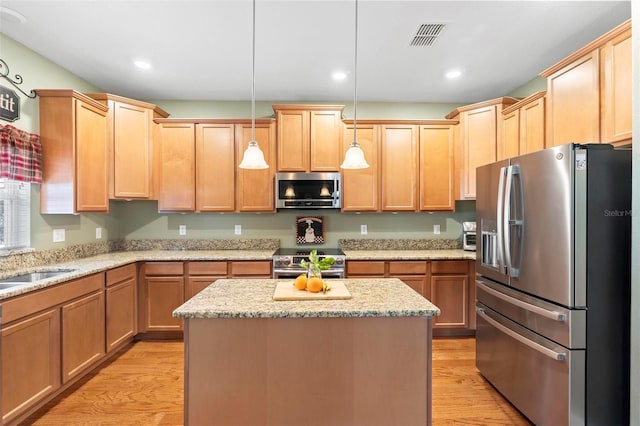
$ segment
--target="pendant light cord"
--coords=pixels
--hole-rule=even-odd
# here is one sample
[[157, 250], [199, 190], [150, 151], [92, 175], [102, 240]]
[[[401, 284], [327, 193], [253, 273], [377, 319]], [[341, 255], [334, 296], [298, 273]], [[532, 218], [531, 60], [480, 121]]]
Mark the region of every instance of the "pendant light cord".
[[251, 104], [252, 109], [251, 136], [251, 141], [255, 141], [255, 42], [255, 23], [256, 11], [255, 13], [256, 5], [256, 0], [253, 0], [253, 6], [252, 29], [252, 106]]
[[355, 34], [354, 41], [355, 39], [354, 48], [354, 112], [353, 135], [353, 140], [352, 144], [357, 146], [357, 81], [358, 55], [358, 0], [355, 0]]

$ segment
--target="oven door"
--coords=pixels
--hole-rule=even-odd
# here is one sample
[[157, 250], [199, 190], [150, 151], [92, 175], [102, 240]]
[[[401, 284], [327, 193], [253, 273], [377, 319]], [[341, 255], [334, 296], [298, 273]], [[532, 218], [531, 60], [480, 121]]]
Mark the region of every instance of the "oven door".
[[[301, 268], [299, 269], [279, 269], [273, 268], [273, 279], [294, 279], [300, 275], [300, 274], [305, 273], [305, 270]], [[344, 270], [327, 270], [321, 272], [323, 278], [344, 278]]]

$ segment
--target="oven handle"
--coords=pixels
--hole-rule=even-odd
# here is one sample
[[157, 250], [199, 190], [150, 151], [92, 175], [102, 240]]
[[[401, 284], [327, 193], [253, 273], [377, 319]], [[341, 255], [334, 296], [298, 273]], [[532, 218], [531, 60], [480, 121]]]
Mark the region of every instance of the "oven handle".
[[482, 308], [476, 307], [476, 311], [483, 319], [503, 333], [508, 335], [523, 344], [552, 359], [559, 361], [564, 361], [566, 358], [566, 353], [560, 353], [547, 348], [526, 338], [514, 331], [496, 321], [488, 316]]
[[559, 322], [566, 322], [567, 316], [563, 312], [551, 311], [517, 299], [504, 294], [486, 285], [483, 281], [477, 280], [475, 284], [483, 290], [497, 298], [533, 313]]

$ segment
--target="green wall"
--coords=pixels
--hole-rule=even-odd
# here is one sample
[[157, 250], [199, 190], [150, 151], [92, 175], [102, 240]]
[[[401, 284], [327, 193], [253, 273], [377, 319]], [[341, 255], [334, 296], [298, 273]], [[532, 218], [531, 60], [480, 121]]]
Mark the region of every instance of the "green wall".
[[[274, 213], [216, 213], [158, 214], [157, 203], [144, 201], [117, 202], [121, 218], [127, 218], [120, 223], [120, 231], [129, 239], [150, 239], [159, 238], [178, 239], [182, 238], [197, 239], [270, 238], [280, 239], [281, 247], [295, 247], [295, 225], [297, 216], [323, 216], [325, 241], [326, 246], [337, 246], [338, 239], [367, 238], [404, 238], [409, 239], [434, 238], [457, 239], [462, 234], [461, 221], [475, 220], [475, 201], [458, 201], [455, 213], [360, 213], [341, 213], [335, 210], [291, 210]], [[242, 225], [242, 236], [234, 235], [234, 225]], [[187, 232], [186, 236], [180, 236], [178, 230], [180, 225], [186, 225]], [[367, 225], [368, 235], [360, 235], [360, 225]], [[435, 224], [440, 225], [441, 233], [436, 235], [432, 232]]]

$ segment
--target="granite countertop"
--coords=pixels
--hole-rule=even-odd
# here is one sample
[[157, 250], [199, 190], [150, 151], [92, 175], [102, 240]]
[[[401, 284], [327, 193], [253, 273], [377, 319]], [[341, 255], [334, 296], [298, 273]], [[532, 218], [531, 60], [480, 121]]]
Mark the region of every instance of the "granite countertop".
[[230, 318], [293, 318], [316, 317], [386, 317], [409, 316], [433, 316], [441, 314], [439, 308], [421, 296], [397, 278], [387, 279], [342, 279], [352, 296], [351, 300], [339, 300], [273, 301], [273, 294], [277, 283], [284, 280], [266, 279], [223, 279], [217, 281], [189, 300], [173, 312], [173, 317], [189, 319]]
[[360, 250], [342, 249], [349, 260], [433, 260], [437, 259], [450, 260], [465, 259], [472, 260], [476, 260], [476, 252], [459, 249], [446, 249], [430, 250], [426, 249], [404, 250]]
[[33, 282], [26, 285], [0, 291], [0, 301], [7, 298], [16, 296], [67, 281], [139, 261], [190, 261], [261, 260], [271, 260], [274, 250], [150, 250], [142, 251], [113, 252], [54, 264], [1, 272], [0, 279], [17, 275], [40, 271], [63, 270], [73, 270], [53, 277]]

